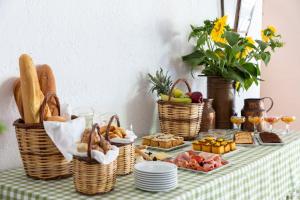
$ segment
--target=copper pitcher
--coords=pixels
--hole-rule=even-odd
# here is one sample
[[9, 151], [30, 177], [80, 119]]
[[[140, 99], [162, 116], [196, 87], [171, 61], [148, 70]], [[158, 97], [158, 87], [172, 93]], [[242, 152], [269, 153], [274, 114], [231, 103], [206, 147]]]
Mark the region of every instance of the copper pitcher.
[[[266, 113], [270, 111], [272, 109], [273, 105], [273, 99], [270, 97], [265, 97], [263, 98], [253, 98], [245, 99], [244, 102], [244, 106], [242, 110], [241, 111], [241, 115], [246, 117], [246, 121], [245, 122], [242, 126], [242, 129], [245, 130], [249, 131], [253, 131], [253, 124], [250, 123], [247, 118], [250, 116], [258, 116], [262, 117], [266, 116]], [[266, 130], [266, 124], [267, 123], [263, 122], [262, 123], [258, 125], [257, 130], [259, 131]], [[265, 100], [267, 100], [267, 98], [270, 102], [270, 105], [268, 109], [265, 109]]]

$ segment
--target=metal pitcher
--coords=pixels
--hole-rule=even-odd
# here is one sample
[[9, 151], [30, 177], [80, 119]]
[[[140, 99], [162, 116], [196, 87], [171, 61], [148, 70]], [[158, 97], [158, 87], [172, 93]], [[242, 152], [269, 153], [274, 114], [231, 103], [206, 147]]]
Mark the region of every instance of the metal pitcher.
[[[245, 122], [242, 126], [242, 129], [245, 130], [249, 131], [253, 131], [253, 124], [252, 124], [248, 121], [248, 117], [251, 116], [258, 116], [262, 117], [266, 116], [266, 113], [270, 111], [272, 109], [273, 105], [273, 99], [270, 97], [266, 97], [262, 98], [253, 98], [245, 99], [244, 102], [244, 106], [242, 110], [241, 111], [241, 115], [246, 117], [246, 121]], [[266, 130], [266, 123], [264, 122], [260, 123], [257, 128], [259, 132], [260, 131]], [[270, 101], [270, 105], [268, 109], [265, 109], [265, 100], [269, 100]]]

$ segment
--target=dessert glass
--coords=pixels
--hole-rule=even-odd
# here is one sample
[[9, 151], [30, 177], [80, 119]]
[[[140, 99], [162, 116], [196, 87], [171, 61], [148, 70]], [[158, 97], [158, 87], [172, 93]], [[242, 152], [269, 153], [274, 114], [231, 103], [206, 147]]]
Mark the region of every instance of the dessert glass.
[[285, 133], [288, 134], [289, 133], [290, 123], [294, 122], [296, 119], [296, 117], [294, 116], [282, 116], [281, 119], [281, 121], [285, 123], [286, 125], [286, 129]]
[[254, 130], [254, 134], [257, 134], [258, 133], [257, 129], [257, 125], [258, 125], [263, 121], [263, 117], [255, 116], [249, 116], [248, 119], [249, 122], [253, 124]]
[[279, 121], [280, 119], [280, 117], [276, 116], [266, 116], [268, 117], [264, 117], [264, 121], [268, 123], [269, 125], [270, 132], [274, 131], [273, 130], [273, 125]]
[[230, 119], [233, 124], [236, 125], [238, 130], [240, 131], [241, 129], [241, 124], [245, 122], [245, 117], [241, 116], [241, 117], [236, 116], [232, 116], [231, 119]]

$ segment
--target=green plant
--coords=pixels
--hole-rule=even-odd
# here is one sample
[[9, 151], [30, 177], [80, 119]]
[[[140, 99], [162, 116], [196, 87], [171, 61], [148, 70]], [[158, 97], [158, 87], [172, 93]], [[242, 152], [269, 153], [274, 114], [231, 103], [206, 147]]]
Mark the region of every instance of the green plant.
[[171, 84], [172, 86], [172, 81], [170, 75], [169, 77], [168, 72], [164, 73], [163, 69], [161, 67], [159, 71], [158, 69], [154, 75], [151, 75], [149, 72], [148, 75], [149, 79], [152, 84], [152, 86], [150, 90], [153, 93], [155, 91], [157, 92], [157, 96], [159, 96], [161, 94], [168, 94], [170, 90]]
[[0, 122], [0, 134], [4, 132], [6, 129], [5, 125], [4, 124]]
[[194, 51], [190, 54], [186, 55], [182, 57], [183, 61], [191, 67], [192, 74], [195, 67], [200, 65], [203, 66], [202, 74], [206, 76], [219, 76], [229, 80], [234, 80], [236, 83], [236, 88], [238, 91], [241, 87], [246, 90], [250, 88], [253, 83], [258, 84], [260, 74], [259, 61], [263, 61], [266, 65], [269, 63], [271, 56], [271, 51], [274, 51], [278, 47], [282, 47], [283, 43], [279, 40], [281, 35], [276, 34], [276, 30], [272, 25], [262, 31], [262, 40], [254, 40], [250, 37], [244, 37], [233, 31], [227, 24], [227, 16], [212, 21], [208, 20], [204, 21], [204, 25], [199, 27], [191, 26], [192, 31], [189, 36], [189, 40], [194, 38], [195, 44]]

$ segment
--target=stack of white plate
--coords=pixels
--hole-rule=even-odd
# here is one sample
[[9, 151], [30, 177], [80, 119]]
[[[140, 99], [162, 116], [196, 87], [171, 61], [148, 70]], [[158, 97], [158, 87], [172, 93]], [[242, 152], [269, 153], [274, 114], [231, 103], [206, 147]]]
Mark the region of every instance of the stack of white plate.
[[136, 164], [134, 169], [135, 183], [136, 187], [142, 190], [156, 192], [167, 191], [173, 189], [177, 187], [177, 166], [174, 164], [166, 162], [156, 161], [145, 161], [147, 162], [143, 162]]

